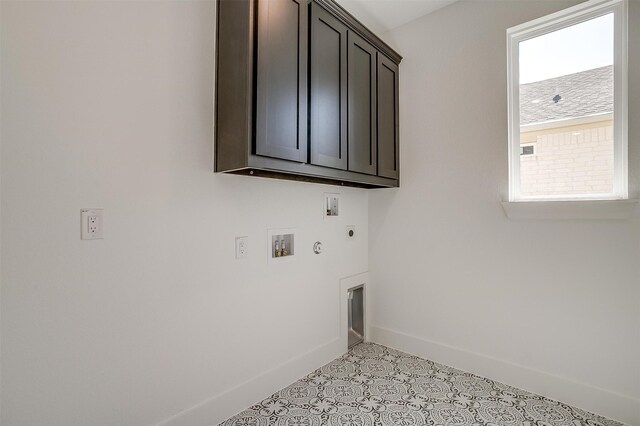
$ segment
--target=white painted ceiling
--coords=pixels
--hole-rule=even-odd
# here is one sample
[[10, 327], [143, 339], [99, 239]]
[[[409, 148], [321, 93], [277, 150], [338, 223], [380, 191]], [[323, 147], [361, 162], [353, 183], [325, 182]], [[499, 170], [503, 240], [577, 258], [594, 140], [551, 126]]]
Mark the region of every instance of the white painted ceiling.
[[404, 24], [443, 7], [453, 3], [458, 0], [337, 0], [337, 2], [366, 26], [375, 33], [379, 34], [387, 32]]

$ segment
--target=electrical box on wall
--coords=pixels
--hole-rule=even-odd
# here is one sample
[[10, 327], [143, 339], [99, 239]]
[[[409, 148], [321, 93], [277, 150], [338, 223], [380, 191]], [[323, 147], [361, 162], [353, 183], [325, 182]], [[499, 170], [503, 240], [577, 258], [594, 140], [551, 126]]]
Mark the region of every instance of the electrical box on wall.
[[103, 209], [81, 209], [81, 240], [88, 240], [103, 239]]
[[268, 261], [269, 263], [289, 260], [295, 257], [296, 248], [295, 233], [294, 229], [270, 229], [268, 232]]
[[345, 235], [347, 240], [352, 240], [356, 238], [356, 229], [355, 225], [349, 225], [347, 226], [346, 227], [346, 231]]
[[247, 236], [243, 236], [241, 237], [236, 237], [235, 242], [235, 255], [236, 259], [244, 259], [248, 258], [248, 238]]
[[331, 193], [324, 193], [323, 216], [326, 218], [334, 218], [339, 216], [339, 212], [340, 196], [339, 194]]

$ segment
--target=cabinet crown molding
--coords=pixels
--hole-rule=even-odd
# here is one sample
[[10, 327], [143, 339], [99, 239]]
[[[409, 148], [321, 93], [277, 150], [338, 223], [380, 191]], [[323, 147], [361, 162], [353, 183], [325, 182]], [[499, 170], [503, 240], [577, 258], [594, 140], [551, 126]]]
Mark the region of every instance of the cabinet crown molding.
[[311, 0], [326, 9], [348, 26], [353, 31], [373, 45], [396, 64], [400, 64], [403, 59], [401, 55], [388, 45], [381, 39], [364, 26], [361, 22], [333, 0]]

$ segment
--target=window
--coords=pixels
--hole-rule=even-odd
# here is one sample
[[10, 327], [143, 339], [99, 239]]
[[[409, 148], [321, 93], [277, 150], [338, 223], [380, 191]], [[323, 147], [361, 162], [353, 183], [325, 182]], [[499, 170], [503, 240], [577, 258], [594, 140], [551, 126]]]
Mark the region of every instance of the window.
[[627, 143], [627, 97], [626, 0], [591, 0], [576, 6], [513, 28], [508, 29], [509, 115], [509, 201], [561, 200], [607, 200], [628, 198]]
[[535, 155], [535, 144], [520, 144], [520, 155], [523, 156], [531, 156]]

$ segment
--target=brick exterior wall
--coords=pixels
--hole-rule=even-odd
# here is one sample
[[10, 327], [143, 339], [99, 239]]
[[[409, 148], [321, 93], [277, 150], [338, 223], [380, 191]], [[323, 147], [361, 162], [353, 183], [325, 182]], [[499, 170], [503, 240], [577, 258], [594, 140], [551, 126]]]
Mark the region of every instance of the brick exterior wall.
[[609, 193], [613, 191], [614, 162], [613, 129], [611, 121], [583, 127], [576, 126], [521, 134], [522, 144], [535, 143], [535, 155], [520, 156], [521, 166], [521, 193], [526, 196], [601, 193]]

